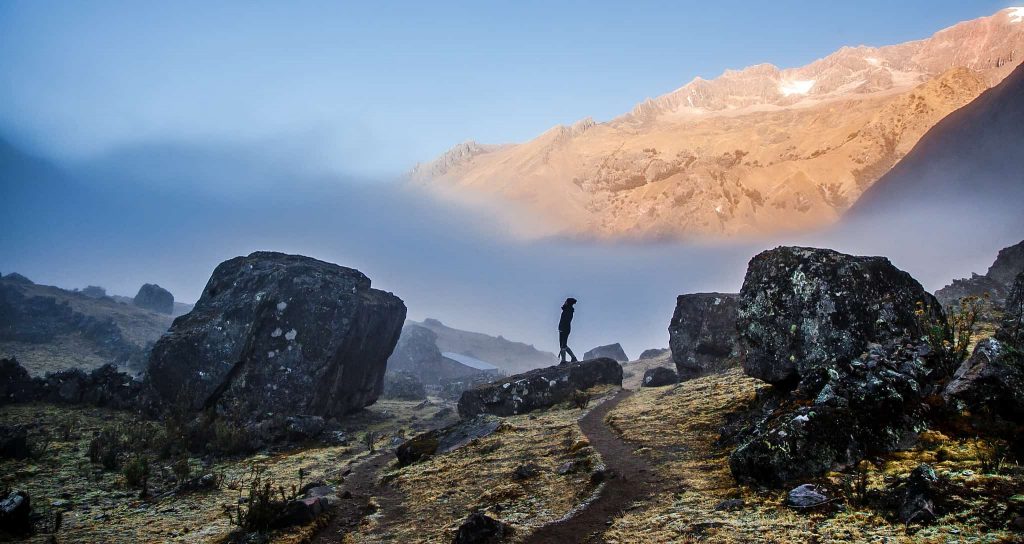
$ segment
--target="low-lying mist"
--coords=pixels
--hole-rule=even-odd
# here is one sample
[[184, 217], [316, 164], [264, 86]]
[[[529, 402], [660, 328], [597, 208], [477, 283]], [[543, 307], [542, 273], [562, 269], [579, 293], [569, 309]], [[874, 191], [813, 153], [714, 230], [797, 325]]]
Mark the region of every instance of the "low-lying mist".
[[602, 343], [621, 342], [633, 358], [646, 348], [667, 346], [667, 328], [678, 293], [739, 290], [749, 257], [766, 248], [793, 243], [831, 247], [851, 253], [886, 255], [933, 290], [972, 271], [984, 272], [998, 249], [1022, 239], [1024, 221], [1005, 206], [968, 215], [958, 203], [869, 218], [825, 232], [763, 240], [712, 244], [597, 242], [566, 239], [526, 239], [512, 235], [510, 226], [488, 209], [442, 201], [397, 180], [351, 178], [329, 174], [260, 146], [220, 148], [154, 144], [117, 152], [85, 162], [60, 164], [30, 159], [11, 147], [0, 158], [0, 180], [3, 190], [0, 272], [18, 271], [38, 282], [70, 288], [96, 284], [115, 294], [133, 295], [143, 282], [159, 283], [184, 302], [196, 301], [214, 267], [223, 260], [257, 250], [272, 250], [307, 255], [364, 271], [378, 288], [392, 291], [405, 300], [411, 319], [437, 318], [449, 325], [533, 343], [540, 349], [557, 351], [556, 326], [561, 302], [569, 295], [579, 299], [571, 344], [578, 353]]

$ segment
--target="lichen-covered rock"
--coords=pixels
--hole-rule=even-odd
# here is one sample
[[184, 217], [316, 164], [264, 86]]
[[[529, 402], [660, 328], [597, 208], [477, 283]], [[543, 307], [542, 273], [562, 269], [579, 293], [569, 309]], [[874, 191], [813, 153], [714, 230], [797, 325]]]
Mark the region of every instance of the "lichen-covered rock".
[[699, 293], [678, 295], [675, 311], [669, 326], [670, 348], [680, 381], [686, 380], [725, 370], [739, 364], [742, 352], [737, 333], [738, 295], [718, 293]]
[[502, 416], [514, 415], [550, 407], [569, 398], [573, 391], [586, 389], [601, 384], [622, 385], [623, 371], [618, 362], [610, 358], [598, 358], [544, 368], [512, 376], [465, 391], [458, 402], [458, 410], [461, 417], [466, 418], [486, 413]]
[[674, 370], [664, 367], [655, 367], [645, 371], [641, 384], [642, 387], [661, 387], [678, 383], [679, 379]]
[[369, 279], [359, 271], [305, 257], [268, 252], [259, 252], [225, 261], [216, 268], [192, 312], [176, 319], [170, 330], [153, 348], [146, 379], [156, 398], [168, 404], [184, 398], [194, 411], [214, 407], [221, 415], [244, 421], [260, 421], [272, 415], [314, 415], [328, 418], [352, 412], [373, 403], [381, 393], [386, 363], [397, 341], [407, 309], [397, 296], [371, 288]]
[[613, 344], [605, 345], [596, 347], [590, 350], [585, 353], [583, 359], [587, 360], [601, 358], [609, 358], [619, 362], [627, 362], [630, 360], [619, 343], [615, 343]]
[[383, 395], [386, 398], [404, 400], [422, 400], [427, 398], [426, 391], [424, 385], [416, 376], [409, 372], [403, 371], [398, 372], [387, 372], [385, 376]]
[[748, 375], [784, 387], [793, 387], [810, 371], [837, 361], [851, 360], [864, 352], [869, 343], [885, 344], [918, 331], [918, 321], [915, 311], [919, 302], [934, 321], [943, 322], [941, 308], [936, 299], [908, 274], [894, 267], [886, 258], [850, 256], [827, 249], [780, 247], [757, 255], [750, 262], [741, 291], [738, 324], [741, 341], [746, 351], [743, 366]]
[[992, 337], [978, 342], [971, 356], [956, 370], [953, 378], [942, 392], [942, 397], [954, 412], [969, 415], [971, 425], [980, 431], [1008, 434], [1017, 430], [1024, 419], [1024, 358], [1018, 350], [1009, 348], [1005, 343]]
[[797, 509], [805, 509], [818, 507], [827, 504], [829, 499], [818, 487], [812, 484], [803, 484], [789, 491], [785, 502], [787, 506]]
[[416, 436], [402, 443], [396, 450], [396, 456], [401, 466], [410, 464], [437, 454], [441, 454], [456, 450], [473, 440], [483, 438], [492, 434], [498, 430], [501, 424], [500, 418], [488, 415], [482, 415], [469, 419], [465, 419], [447, 427], [430, 431]]
[[13, 491], [0, 501], [0, 534], [20, 536], [32, 531], [32, 508], [30, 495], [24, 491]]
[[174, 314], [174, 297], [170, 292], [156, 284], [144, 284], [133, 299], [133, 305], [161, 313], [170, 314]]

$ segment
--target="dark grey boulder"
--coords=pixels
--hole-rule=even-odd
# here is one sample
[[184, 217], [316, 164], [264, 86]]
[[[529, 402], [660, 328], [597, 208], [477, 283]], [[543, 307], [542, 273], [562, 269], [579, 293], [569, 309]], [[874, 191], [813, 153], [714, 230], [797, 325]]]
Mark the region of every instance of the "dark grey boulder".
[[308, 497], [288, 501], [284, 506], [281, 513], [272, 521], [271, 528], [282, 528], [299, 525], [304, 525], [312, 522], [326, 510], [328, 506], [328, 499], [324, 497]]
[[488, 415], [482, 415], [474, 418], [462, 420], [450, 426], [420, 434], [406, 441], [396, 449], [396, 456], [401, 467], [427, 458], [437, 454], [441, 454], [456, 450], [474, 440], [486, 437], [497, 431], [501, 423], [500, 418]]
[[156, 284], [144, 284], [135, 296], [133, 300], [134, 305], [143, 308], [160, 313], [169, 314], [174, 314], [174, 297], [170, 292]]
[[675, 311], [669, 326], [670, 347], [679, 378], [685, 380], [725, 370], [739, 364], [742, 353], [736, 326], [738, 313], [738, 295], [719, 293], [698, 293], [678, 295]]
[[679, 380], [676, 372], [671, 369], [663, 367], [655, 367], [645, 371], [641, 384], [642, 387], [659, 387], [676, 384]]
[[259, 252], [225, 261], [215, 269], [193, 311], [176, 319], [169, 332], [158, 341], [151, 352], [146, 381], [157, 399], [167, 405], [184, 398], [194, 411], [212, 408], [222, 415], [252, 423], [275, 415], [311, 415], [329, 418], [353, 412], [375, 402], [382, 390], [386, 363], [397, 341], [407, 311], [401, 299], [391, 294], [371, 288], [369, 279], [359, 271], [305, 257], [268, 252]]
[[383, 391], [383, 397], [386, 398], [402, 400], [423, 400], [427, 398], [426, 390], [424, 384], [411, 372], [403, 371], [397, 372], [386, 372]]
[[569, 399], [574, 391], [587, 389], [600, 384], [622, 385], [623, 370], [617, 361], [607, 357], [554, 366], [512, 376], [465, 391], [458, 402], [458, 410], [461, 417], [467, 418], [486, 413], [502, 416], [516, 415], [539, 409], [548, 408]]
[[860, 355], [870, 343], [885, 344], [920, 332], [915, 311], [921, 302], [928, 316], [937, 322], [944, 322], [941, 308], [936, 299], [908, 274], [896, 268], [885, 257], [862, 257], [846, 255], [832, 250], [796, 247], [780, 247], [760, 253], [750, 261], [741, 291], [738, 324], [740, 338], [746, 353], [743, 365], [747, 375], [784, 387], [794, 387], [804, 375], [837, 361], [850, 360]]
[[1021, 352], [994, 338], [989, 338], [979, 342], [972, 354], [960, 367], [941, 394], [952, 413], [969, 416], [967, 423], [977, 431], [1010, 436], [1020, 431], [1020, 422], [1024, 421], [1024, 357]]
[[803, 484], [791, 490], [788, 494], [785, 502], [787, 506], [797, 509], [806, 509], [819, 507], [827, 504], [829, 500], [826, 494], [816, 486], [812, 484]]
[[512, 527], [481, 512], [475, 512], [470, 514], [457, 530], [454, 540], [454, 544], [493, 544], [504, 541], [508, 537], [512, 535]]
[[584, 354], [583, 359], [609, 358], [619, 362], [628, 362], [629, 358], [628, 357], [619, 343], [612, 344], [595, 347]]

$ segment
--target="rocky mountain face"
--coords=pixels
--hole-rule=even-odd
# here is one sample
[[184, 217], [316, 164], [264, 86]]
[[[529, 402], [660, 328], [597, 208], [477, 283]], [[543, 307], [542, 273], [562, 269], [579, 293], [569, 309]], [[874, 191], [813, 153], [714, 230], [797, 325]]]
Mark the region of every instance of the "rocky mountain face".
[[171, 326], [171, 316], [117, 302], [109, 297], [36, 284], [19, 274], [11, 273], [0, 279], [0, 356], [15, 357], [32, 373], [37, 375], [74, 368], [89, 370], [111, 364], [134, 373], [143, 370], [150, 346]]
[[738, 314], [738, 294], [698, 293], [678, 295], [676, 308], [669, 326], [670, 347], [679, 378], [685, 380], [724, 370], [739, 364], [742, 354], [736, 327]]
[[438, 335], [431, 330], [423, 326], [408, 322], [404, 327], [395, 349], [387, 363], [388, 372], [409, 372], [425, 385], [438, 386], [482, 373], [479, 371], [442, 356], [441, 350], [437, 347]]
[[935, 295], [944, 308], [951, 308], [966, 296], [980, 296], [987, 295], [996, 305], [1003, 305], [1016, 277], [1024, 270], [1024, 241], [1000, 250], [995, 261], [984, 275], [973, 274], [971, 278], [957, 279], [950, 284], [936, 291]]
[[387, 361], [397, 343], [406, 312], [405, 304], [393, 294], [371, 288], [370, 278], [355, 270], [301, 256], [259, 252], [222, 262], [213, 273], [193, 311], [175, 320], [171, 329], [152, 349], [146, 380], [158, 400], [165, 405], [184, 402], [194, 411], [212, 407], [221, 415], [244, 422], [258, 422], [274, 414], [300, 414], [328, 418], [356, 411], [374, 402], [381, 393]]
[[1008, 9], [994, 15], [954, 25], [926, 39], [885, 47], [847, 47], [801, 68], [784, 69], [765, 64], [725, 73], [714, 80], [697, 79], [670, 93], [641, 103], [628, 113], [603, 124], [587, 119], [570, 126], [558, 126], [523, 144], [485, 146], [468, 141], [434, 161], [416, 166], [411, 180], [448, 194], [483, 195], [519, 204], [550, 223], [544, 227], [549, 233], [647, 237], [730, 236], [809, 228], [835, 222], [864, 192], [908, 153], [931, 127], [1005, 78], [1020, 63], [1024, 43], [1024, 23]]
[[429, 318], [420, 323], [415, 322], [411, 323], [430, 330], [436, 335], [436, 345], [441, 352], [451, 352], [466, 355], [495, 365], [503, 372], [511, 374], [522, 372], [532, 369], [547, 366], [557, 359], [554, 353], [537, 350], [533, 345], [512, 341], [500, 336], [496, 337], [481, 333], [462, 330], [450, 327], [436, 319]]

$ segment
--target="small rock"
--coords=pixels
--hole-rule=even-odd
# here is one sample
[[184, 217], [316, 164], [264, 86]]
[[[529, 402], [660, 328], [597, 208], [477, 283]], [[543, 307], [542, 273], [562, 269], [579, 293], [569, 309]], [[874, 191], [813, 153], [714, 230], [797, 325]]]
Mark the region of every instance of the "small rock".
[[324, 511], [327, 506], [328, 502], [324, 497], [312, 497], [294, 500], [287, 503], [282, 514], [278, 516], [272, 524], [276, 528], [280, 528], [309, 523], [313, 521]]
[[527, 463], [517, 467], [513, 472], [512, 477], [516, 480], [525, 480], [538, 476], [542, 469], [534, 463]]
[[28, 493], [23, 491], [13, 491], [0, 502], [0, 532], [4, 532], [17, 535], [25, 534], [31, 531], [32, 527], [31, 516], [32, 510], [30, 497]]
[[935, 520], [936, 516], [934, 509], [934, 504], [931, 497], [934, 487], [938, 480], [936, 473], [928, 464], [922, 463], [912, 471], [907, 480], [903, 493], [903, 499], [899, 511], [900, 520], [906, 524], [914, 522], [921, 523], [929, 523]]
[[474, 512], [468, 516], [459, 528], [454, 539], [455, 544], [484, 544], [497, 542], [507, 536], [512, 534], [512, 527], [481, 512]]
[[742, 509], [745, 506], [745, 502], [741, 499], [728, 499], [720, 502], [714, 509], [716, 511], [734, 511]]
[[799, 509], [805, 509], [820, 506], [828, 502], [828, 498], [817, 487], [812, 484], [804, 484], [795, 488], [788, 493], [785, 503], [788, 507]]

